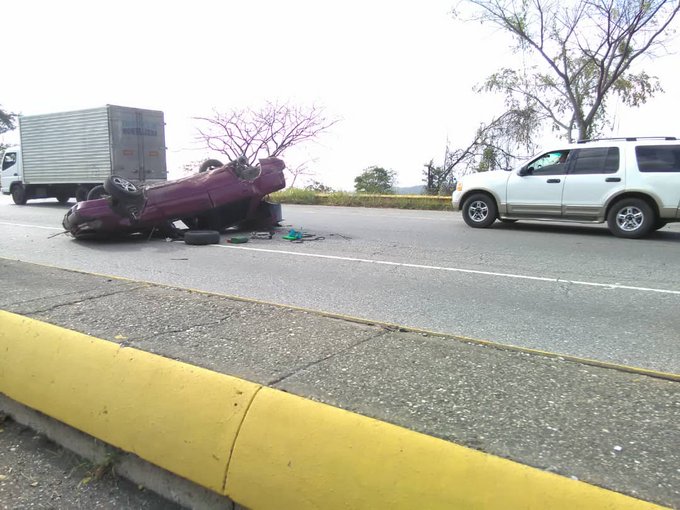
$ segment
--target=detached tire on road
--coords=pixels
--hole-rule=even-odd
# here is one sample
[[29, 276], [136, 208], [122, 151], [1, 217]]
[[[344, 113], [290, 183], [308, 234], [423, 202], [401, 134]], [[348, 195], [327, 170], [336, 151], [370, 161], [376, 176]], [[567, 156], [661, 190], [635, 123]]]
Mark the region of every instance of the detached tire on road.
[[220, 240], [220, 235], [218, 231], [210, 230], [190, 230], [184, 233], [184, 240], [185, 244], [192, 245], [200, 245], [219, 244]]
[[607, 216], [607, 223], [610, 231], [617, 237], [634, 239], [646, 236], [654, 227], [658, 221], [652, 208], [645, 200], [637, 198], [626, 198], [615, 203], [610, 210]]
[[493, 224], [497, 217], [497, 208], [495, 200], [491, 196], [484, 193], [476, 193], [467, 198], [464, 203], [462, 208], [463, 218], [467, 225], [476, 228], [485, 228]]

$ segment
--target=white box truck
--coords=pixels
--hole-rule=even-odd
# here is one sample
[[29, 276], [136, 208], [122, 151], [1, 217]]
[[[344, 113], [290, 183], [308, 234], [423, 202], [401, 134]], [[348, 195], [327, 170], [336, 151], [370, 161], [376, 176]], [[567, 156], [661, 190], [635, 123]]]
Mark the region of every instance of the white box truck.
[[136, 183], [149, 184], [167, 179], [165, 136], [163, 112], [111, 105], [83, 110], [19, 117], [20, 146], [7, 148], [2, 157], [0, 187], [3, 194], [11, 194], [15, 203], [21, 205], [32, 199], [54, 197], [61, 203], [66, 203], [73, 196], [78, 201], [86, 200], [90, 189], [103, 183], [109, 175], [118, 175]]

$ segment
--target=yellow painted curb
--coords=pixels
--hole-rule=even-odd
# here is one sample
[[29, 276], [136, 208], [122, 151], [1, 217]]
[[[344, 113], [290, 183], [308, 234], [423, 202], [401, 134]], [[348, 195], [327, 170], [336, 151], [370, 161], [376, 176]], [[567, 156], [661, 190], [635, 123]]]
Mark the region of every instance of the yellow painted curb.
[[260, 386], [255, 384], [103, 340], [0, 310], [0, 391], [11, 398], [119, 448], [133, 453], [154, 464], [217, 492], [222, 492], [233, 443], [248, 407]]
[[253, 509], [432, 509], [521, 510], [534, 509], [568, 510], [575, 509], [650, 510], [662, 507], [577, 481], [290, 394], [17, 315], [0, 310], [0, 393], [161, 467]]
[[540, 510], [607, 509], [625, 510], [658, 509], [662, 507], [425, 435], [269, 388], [262, 388], [251, 405], [237, 440], [227, 475], [226, 494], [248, 508], [259, 509], [410, 509]]

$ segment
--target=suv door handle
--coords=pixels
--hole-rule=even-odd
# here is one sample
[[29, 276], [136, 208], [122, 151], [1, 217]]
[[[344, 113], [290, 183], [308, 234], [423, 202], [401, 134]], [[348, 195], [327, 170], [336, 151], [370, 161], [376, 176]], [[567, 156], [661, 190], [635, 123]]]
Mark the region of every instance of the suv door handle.
[[605, 179], [605, 182], [620, 182], [621, 180], [621, 178], [615, 177], [610, 177]]
[[561, 181], [561, 179], [557, 179], [553, 178], [554, 179], [549, 179], [548, 178], [547, 183], [560, 183]]

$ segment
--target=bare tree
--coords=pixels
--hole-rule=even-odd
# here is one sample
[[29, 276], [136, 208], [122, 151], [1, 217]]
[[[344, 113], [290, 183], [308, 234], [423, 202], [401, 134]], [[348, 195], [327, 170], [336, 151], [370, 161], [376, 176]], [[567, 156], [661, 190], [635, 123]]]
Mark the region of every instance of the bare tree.
[[426, 165], [423, 173], [427, 194], [448, 194], [457, 177], [470, 173], [491, 170], [510, 170], [516, 161], [530, 155], [535, 149], [531, 136], [537, 113], [529, 107], [509, 110], [487, 123], [481, 123], [472, 139], [466, 146], [451, 150], [447, 141], [443, 166], [435, 166], [432, 160]]
[[315, 175], [315, 172], [309, 169], [308, 166], [309, 161], [304, 162], [293, 166], [288, 164], [284, 170], [288, 176], [290, 177], [286, 179], [289, 189], [295, 187], [296, 182], [298, 178], [305, 177], [310, 177]]
[[512, 109], [527, 108], [537, 120], [550, 120], [554, 130], [561, 131], [567, 140], [591, 138], [608, 122], [606, 106], [608, 97], [616, 93], [624, 104], [637, 107], [662, 90], [658, 79], [642, 71], [635, 73], [630, 71], [632, 64], [644, 55], [654, 55], [661, 51], [672, 34], [669, 28], [680, 7], [678, 0], [582, 0], [563, 2], [556, 0], [466, 0], [478, 9], [475, 19], [491, 23], [510, 33], [518, 45], [515, 49], [537, 55], [542, 65], [520, 71], [506, 67], [486, 79], [482, 89], [504, 93], [508, 107]]
[[339, 119], [332, 119], [325, 116], [322, 108], [316, 106], [308, 107], [292, 106], [288, 104], [266, 103], [261, 109], [234, 109], [224, 112], [214, 111], [213, 117], [197, 117], [197, 119], [205, 123], [206, 127], [199, 128], [199, 138], [204, 142], [207, 149], [225, 155], [230, 162], [244, 156], [251, 165], [255, 165], [260, 158], [281, 156], [289, 149], [304, 143], [316, 140], [318, 136], [337, 123]]

